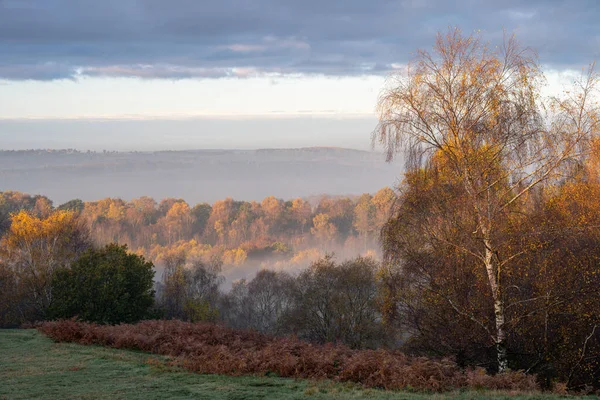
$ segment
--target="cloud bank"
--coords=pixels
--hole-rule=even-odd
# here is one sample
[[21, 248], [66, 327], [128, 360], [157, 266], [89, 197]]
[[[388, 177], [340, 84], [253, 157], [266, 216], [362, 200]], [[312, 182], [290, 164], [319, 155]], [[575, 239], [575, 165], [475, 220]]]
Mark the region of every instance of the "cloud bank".
[[230, 0], [208, 1], [186, 0], [0, 0], [0, 80], [40, 80], [77, 79], [81, 77], [134, 77], [146, 79], [168, 79], [311, 75], [339, 76], [382, 75], [407, 62], [415, 49], [431, 46], [436, 31], [459, 25], [466, 33], [481, 28], [485, 39], [500, 41], [504, 29], [515, 32], [523, 43], [536, 49], [543, 63], [555, 69], [578, 68], [600, 56], [600, 3], [596, 0], [533, 0], [529, 1], [465, 0], [460, 1], [434, 0], [295, 0]]

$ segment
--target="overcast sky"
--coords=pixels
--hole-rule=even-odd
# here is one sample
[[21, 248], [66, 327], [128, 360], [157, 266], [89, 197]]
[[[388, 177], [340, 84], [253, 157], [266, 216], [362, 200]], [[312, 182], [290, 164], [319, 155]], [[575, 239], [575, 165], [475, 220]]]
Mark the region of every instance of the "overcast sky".
[[[248, 136], [243, 123], [223, 124], [220, 130], [213, 133], [212, 147], [251, 147], [254, 139], [280, 147], [299, 144], [310, 146], [315, 136], [288, 142], [284, 131], [300, 118], [317, 124], [318, 144], [343, 145], [339, 139], [349, 127], [364, 126], [372, 120], [377, 96], [386, 75], [408, 61], [415, 49], [431, 47], [436, 32], [457, 25], [467, 33], [480, 29], [485, 39], [497, 43], [505, 30], [516, 33], [521, 42], [536, 49], [549, 78], [549, 90], [557, 90], [572, 74], [600, 56], [600, 0], [468, 0], [458, 1], [436, 0], [221, 0], [217, 1], [173, 0], [0, 0], [0, 120], [0, 136], [4, 148], [35, 147], [61, 147], [72, 138], [60, 134], [78, 135], [78, 147], [90, 147], [129, 148], [138, 143], [144, 124], [127, 125], [137, 139], [124, 143], [99, 143], [90, 136], [126, 120], [175, 120], [195, 118], [205, 120], [275, 120], [267, 138], [248, 124]], [[368, 143], [369, 133], [350, 129], [348, 144], [358, 148]], [[95, 126], [91, 134], [71, 124], [66, 129], [63, 120], [82, 119]], [[35, 131], [48, 127], [48, 134], [37, 133], [33, 136], [19, 122], [37, 118]], [[168, 124], [159, 135], [172, 135], [177, 126]], [[152, 147], [156, 136], [148, 136], [146, 146]], [[185, 146], [186, 130], [178, 143]], [[191, 132], [204, 129], [200, 122]], [[154, 147], [168, 147], [169, 140]], [[113, 125], [101, 125], [111, 118]]]

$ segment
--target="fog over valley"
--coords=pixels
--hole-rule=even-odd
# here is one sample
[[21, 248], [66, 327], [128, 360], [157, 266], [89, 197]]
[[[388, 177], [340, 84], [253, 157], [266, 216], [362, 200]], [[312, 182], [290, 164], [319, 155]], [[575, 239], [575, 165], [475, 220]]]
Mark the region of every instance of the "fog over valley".
[[338, 148], [324, 148], [316, 147], [294, 149], [224, 150], [163, 151], [151, 152], [83, 152], [66, 150], [0, 151], [0, 189], [46, 195], [57, 205], [76, 198], [89, 201], [110, 197], [119, 197], [126, 200], [143, 196], [150, 196], [156, 199], [172, 197], [182, 198], [191, 204], [202, 202], [212, 202], [229, 197], [239, 200], [260, 200], [270, 195], [284, 199], [324, 195], [358, 195], [364, 193], [373, 193], [385, 186], [393, 186], [401, 175], [403, 164], [399, 160], [387, 164], [382, 153]]
[[209, 149], [230, 149], [291, 148], [322, 146], [333, 147], [337, 146], [363, 150], [371, 150], [370, 133], [378, 123], [371, 107], [368, 114], [310, 114], [284, 114], [274, 111], [264, 115], [243, 116], [230, 114], [221, 116], [163, 118], [157, 117], [130, 116], [126, 118], [103, 118], [87, 117], [83, 118], [19, 119], [4, 119], [0, 112], [0, 136], [1, 148], [7, 150], [48, 149], [72, 149], [100, 151], [147, 151]]

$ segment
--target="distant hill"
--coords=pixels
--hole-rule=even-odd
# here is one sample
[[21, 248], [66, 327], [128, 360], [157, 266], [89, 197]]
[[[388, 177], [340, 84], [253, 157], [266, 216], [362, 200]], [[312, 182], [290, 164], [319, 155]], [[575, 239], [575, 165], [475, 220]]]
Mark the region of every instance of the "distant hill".
[[44, 150], [0, 151], [0, 190], [16, 190], [31, 193], [45, 194], [58, 204], [77, 197], [86, 201], [109, 197], [120, 197], [126, 199], [147, 195], [156, 198], [176, 197], [183, 198], [190, 203], [211, 202], [228, 197], [243, 200], [259, 200], [270, 195], [282, 198], [307, 197], [321, 194], [338, 195], [350, 195], [376, 191], [385, 186], [393, 186], [401, 175], [402, 162], [386, 163], [381, 153], [333, 147], [310, 147], [290, 149], [159, 151], [157, 152], [82, 152], [75, 150]]

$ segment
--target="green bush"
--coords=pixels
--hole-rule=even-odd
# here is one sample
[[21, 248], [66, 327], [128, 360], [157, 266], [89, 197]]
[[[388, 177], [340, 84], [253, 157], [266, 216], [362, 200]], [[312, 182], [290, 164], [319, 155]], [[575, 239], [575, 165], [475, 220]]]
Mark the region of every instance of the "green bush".
[[127, 247], [114, 244], [110, 244], [99, 250], [93, 249], [87, 251], [68, 269], [61, 269], [54, 274], [52, 281], [52, 301], [48, 310], [48, 317], [55, 319], [76, 317], [83, 321], [105, 324], [131, 323], [149, 317], [151, 308], [154, 303], [153, 279], [154, 275], [153, 264], [146, 261], [143, 257], [127, 252]]

